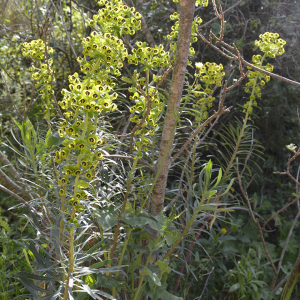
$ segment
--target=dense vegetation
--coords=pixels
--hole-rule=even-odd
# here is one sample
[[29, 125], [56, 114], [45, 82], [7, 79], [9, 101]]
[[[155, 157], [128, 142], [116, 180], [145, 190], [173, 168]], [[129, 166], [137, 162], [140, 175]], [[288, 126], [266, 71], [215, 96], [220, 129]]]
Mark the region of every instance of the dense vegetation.
[[100, 1], [16, 1], [10, 0], [1, 2], [0, 61], [1, 74], [0, 83], [0, 193], [1, 215], [0, 224], [1, 260], [0, 299], [248, 299], [299, 299], [300, 248], [299, 229], [300, 208], [297, 158], [300, 154], [298, 101], [300, 96], [299, 29], [300, 2], [295, 1], [247, 0], [209, 1], [166, 0]]

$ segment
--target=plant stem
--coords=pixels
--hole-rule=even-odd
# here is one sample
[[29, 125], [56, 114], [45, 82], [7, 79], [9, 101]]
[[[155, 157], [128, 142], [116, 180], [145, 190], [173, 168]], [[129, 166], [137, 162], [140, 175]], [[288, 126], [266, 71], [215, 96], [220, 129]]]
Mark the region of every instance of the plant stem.
[[[155, 243], [153, 247], [153, 250], [150, 251], [148, 258], [146, 262], [145, 267], [147, 267], [150, 261], [151, 257], [156, 245], [160, 238], [160, 234], [157, 238]], [[142, 278], [140, 280], [139, 285], [136, 292], [134, 297], [133, 300], [136, 300], [138, 296], [143, 282], [145, 275], [142, 275]]]

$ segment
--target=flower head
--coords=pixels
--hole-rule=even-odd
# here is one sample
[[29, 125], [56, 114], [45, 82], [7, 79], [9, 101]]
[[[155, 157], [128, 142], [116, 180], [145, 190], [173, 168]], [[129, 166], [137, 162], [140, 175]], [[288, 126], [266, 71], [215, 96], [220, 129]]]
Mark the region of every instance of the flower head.
[[224, 228], [222, 228], [221, 231], [224, 235], [225, 234], [227, 233], [227, 230]]
[[200, 62], [196, 62], [198, 63], [195, 63], [195, 67], [198, 69], [202, 69], [200, 68], [204, 65]]

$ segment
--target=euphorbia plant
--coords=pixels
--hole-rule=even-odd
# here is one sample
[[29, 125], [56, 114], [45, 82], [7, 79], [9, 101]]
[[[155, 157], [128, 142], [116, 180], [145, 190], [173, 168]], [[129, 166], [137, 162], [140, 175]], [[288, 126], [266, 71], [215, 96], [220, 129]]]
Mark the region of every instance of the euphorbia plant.
[[[179, 299], [167, 292], [167, 280], [171, 271], [170, 262], [179, 243], [192, 232], [193, 226], [212, 219], [211, 226], [219, 212], [225, 211], [223, 198], [228, 192], [233, 181], [229, 179], [229, 172], [236, 155], [236, 151], [230, 161], [224, 175], [220, 169], [217, 177], [212, 181], [212, 163], [208, 161], [194, 184], [195, 173], [190, 178], [192, 189], [189, 193], [193, 203], [179, 214], [171, 213], [168, 217], [163, 214], [166, 182], [170, 167], [191, 141], [195, 139], [193, 158], [194, 163], [199, 133], [213, 120], [230, 110], [223, 106], [226, 92], [230, 87], [223, 80], [225, 73], [222, 65], [212, 62], [196, 63], [193, 83], [185, 83], [186, 65], [192, 65], [187, 56], [193, 56], [195, 52], [192, 46], [198, 39], [197, 26], [203, 21], [198, 17], [194, 18], [195, 4], [207, 6], [208, 1], [180, 1], [181, 14], [173, 13], [170, 18], [176, 22], [167, 38], [171, 42], [169, 51], [161, 44], [150, 48], [146, 42], [138, 41], [132, 46], [128, 43], [128, 35], [134, 35], [141, 27], [141, 14], [121, 1], [99, 1], [100, 10], [87, 23], [94, 30], [82, 41], [83, 55], [77, 59], [81, 70], [69, 76], [69, 87], [61, 91], [62, 97], [58, 102], [63, 112], [56, 134], [50, 128], [45, 139], [44, 152], [54, 156], [47, 161], [53, 166], [54, 176], [46, 194], [38, 195], [43, 199], [35, 208], [47, 212], [41, 223], [32, 216], [32, 222], [43, 235], [42, 243], [38, 244], [39, 252], [29, 243], [29, 248], [35, 257], [36, 275], [20, 274], [20, 278], [30, 292], [41, 299], [80, 299], [83, 292], [95, 299], [143, 299], [146, 295], [152, 299]], [[54, 101], [52, 84], [55, 79], [51, 68], [53, 51], [42, 39], [23, 44], [23, 54], [33, 59], [33, 78], [39, 81], [46, 107], [45, 117], [49, 124]], [[126, 83], [132, 104], [127, 107], [132, 125], [130, 134], [118, 135], [111, 131], [109, 122], [114, 114], [120, 113], [117, 103], [124, 99], [119, 91], [120, 81]], [[175, 156], [171, 157], [176, 129], [186, 111], [193, 122], [195, 131]], [[250, 101], [245, 104], [245, 127], [256, 97], [260, 97], [259, 76], [268, 81], [268, 74], [253, 72], [246, 73], [250, 79], [245, 92], [251, 92]], [[265, 34], [257, 46], [270, 57], [282, 53], [283, 42], [275, 35]], [[113, 182], [109, 182], [107, 174], [116, 157], [124, 161], [119, 163], [122, 174], [112, 173]], [[213, 93], [215, 88], [221, 88], [218, 110], [210, 116], [208, 112], [214, 101]], [[269, 65], [261, 67], [265, 57], [253, 56], [254, 65], [262, 71], [272, 71]], [[117, 155], [120, 138], [124, 138], [128, 153]], [[171, 72], [173, 77], [168, 92], [160, 89]], [[182, 228], [178, 227], [176, 221], [182, 212], [186, 215], [186, 225]], [[22, 128], [26, 137], [26, 126], [31, 125], [27, 119]], [[40, 281], [39, 285], [33, 285], [30, 279]], [[48, 247], [40, 246], [46, 240]], [[242, 73], [241, 82], [247, 75]], [[163, 119], [162, 135], [160, 124]], [[260, 86], [265, 84], [261, 79]]]

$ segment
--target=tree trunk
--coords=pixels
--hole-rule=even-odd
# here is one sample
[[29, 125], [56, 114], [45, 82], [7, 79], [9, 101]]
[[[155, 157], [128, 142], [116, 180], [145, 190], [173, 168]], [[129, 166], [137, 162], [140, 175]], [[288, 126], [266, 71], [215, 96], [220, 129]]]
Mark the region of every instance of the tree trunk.
[[[175, 116], [179, 113], [180, 104], [184, 82], [191, 38], [191, 32], [194, 16], [195, 4], [195, 0], [180, 0], [180, 14], [178, 36], [173, 74], [167, 106], [167, 110], [163, 128], [162, 140], [161, 141], [157, 166], [157, 171], [160, 165], [162, 165], [153, 193], [152, 200], [155, 211], [155, 215], [159, 214], [162, 210], [164, 206], [164, 198], [167, 179], [170, 167], [170, 161], [174, 137], [176, 130], [172, 133], [174, 126], [176, 126], [176, 120]], [[166, 150], [169, 140], [170, 142], [170, 147]], [[167, 151], [165, 160], [163, 160], [165, 153]]]

